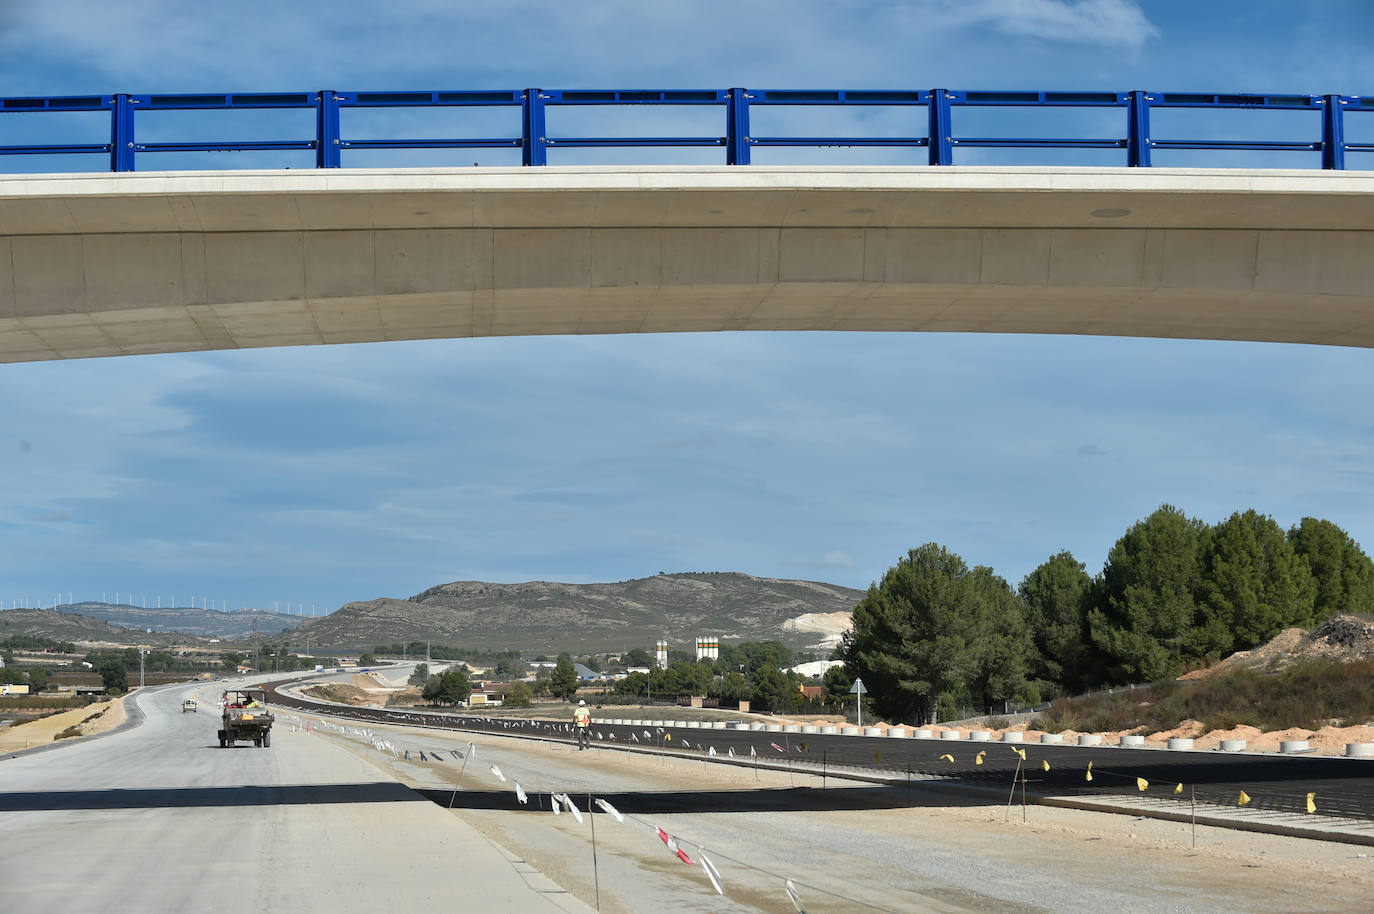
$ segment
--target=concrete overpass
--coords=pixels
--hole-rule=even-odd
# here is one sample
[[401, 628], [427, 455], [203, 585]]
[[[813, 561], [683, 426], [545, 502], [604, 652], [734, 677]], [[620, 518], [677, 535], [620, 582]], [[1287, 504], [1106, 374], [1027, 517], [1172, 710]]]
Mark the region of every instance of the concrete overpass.
[[0, 176], [0, 362], [240, 348], [499, 335], [746, 330], [977, 331], [1276, 341], [1374, 347], [1374, 173], [1354, 171], [1009, 168], [619, 167], [273, 171]]

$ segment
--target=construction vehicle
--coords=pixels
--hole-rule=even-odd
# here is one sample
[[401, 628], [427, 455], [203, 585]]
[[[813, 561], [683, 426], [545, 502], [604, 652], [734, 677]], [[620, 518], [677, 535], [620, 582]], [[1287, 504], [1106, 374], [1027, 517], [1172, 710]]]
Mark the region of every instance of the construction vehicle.
[[183, 713], [190, 712], [197, 713], [197, 701], [193, 698], [186, 698], [182, 704], [182, 709]]
[[270, 747], [270, 730], [275, 719], [266, 706], [266, 692], [261, 689], [226, 690], [222, 696], [222, 728], [218, 732], [221, 748], [233, 747], [238, 740], [251, 741], [258, 747]]

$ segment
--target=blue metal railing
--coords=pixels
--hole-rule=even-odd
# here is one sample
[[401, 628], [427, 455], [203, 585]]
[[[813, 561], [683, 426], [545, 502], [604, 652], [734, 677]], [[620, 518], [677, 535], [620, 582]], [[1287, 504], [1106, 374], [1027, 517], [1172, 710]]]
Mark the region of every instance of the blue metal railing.
[[[344, 150], [493, 148], [520, 149], [522, 165], [546, 165], [550, 148], [724, 147], [726, 165], [749, 165], [754, 147], [926, 147], [930, 165], [952, 165], [956, 148], [1123, 149], [1126, 166], [1149, 167], [1155, 150], [1319, 151], [1323, 169], [1345, 169], [1347, 152], [1374, 152], [1374, 143], [1345, 141], [1346, 116], [1355, 112], [1374, 112], [1374, 96], [1180, 93], [1139, 91], [1097, 92], [933, 90], [559, 90], [336, 92], [136, 95], [132, 94], [0, 98], [0, 113], [109, 112], [109, 143], [0, 144], [0, 155], [108, 154], [111, 172], [132, 172], [139, 153], [290, 150], [314, 152], [316, 168], [340, 168]], [[138, 142], [134, 125], [140, 111], [314, 109], [315, 136], [295, 139], [174, 142]], [[349, 139], [340, 132], [343, 108], [519, 108], [521, 132], [517, 137]], [[690, 106], [723, 108], [723, 136], [550, 136], [547, 129], [547, 109], [554, 106]], [[750, 131], [750, 110], [766, 106], [926, 107], [926, 134], [907, 136], [757, 136]], [[1177, 108], [1320, 112], [1321, 135], [1299, 140], [1253, 139], [1165, 139], [1151, 135], [1150, 112]], [[955, 131], [956, 108], [1121, 108], [1125, 136], [1064, 138], [958, 136]]]

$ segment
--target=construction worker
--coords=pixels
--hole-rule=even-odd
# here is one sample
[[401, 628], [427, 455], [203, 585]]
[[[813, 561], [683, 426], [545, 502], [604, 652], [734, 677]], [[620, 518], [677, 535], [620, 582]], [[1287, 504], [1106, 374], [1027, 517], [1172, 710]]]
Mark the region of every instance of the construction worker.
[[580, 751], [588, 747], [590, 735], [591, 714], [584, 701], [580, 699], [574, 713], [574, 722], [577, 735], [578, 746]]

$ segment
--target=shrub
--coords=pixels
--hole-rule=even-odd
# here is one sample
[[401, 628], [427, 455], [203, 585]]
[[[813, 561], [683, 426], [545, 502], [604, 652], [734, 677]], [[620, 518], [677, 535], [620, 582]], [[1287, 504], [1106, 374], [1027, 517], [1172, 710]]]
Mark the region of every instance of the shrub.
[[1210, 730], [1246, 725], [1269, 731], [1293, 727], [1316, 730], [1334, 718], [1356, 723], [1374, 719], [1374, 661], [1342, 664], [1330, 661], [1309, 661], [1272, 674], [1245, 669], [1184, 683], [1169, 681], [1154, 684], [1148, 688], [1062, 700], [1032, 720], [1031, 727], [1046, 730], [1114, 731], [1142, 728], [1153, 731], [1172, 729], [1188, 718], [1197, 720]]
[[69, 738], [78, 737], [82, 735], [78, 726], [71, 726], [54, 735], [53, 741]]

